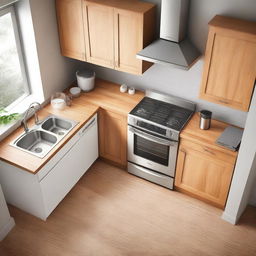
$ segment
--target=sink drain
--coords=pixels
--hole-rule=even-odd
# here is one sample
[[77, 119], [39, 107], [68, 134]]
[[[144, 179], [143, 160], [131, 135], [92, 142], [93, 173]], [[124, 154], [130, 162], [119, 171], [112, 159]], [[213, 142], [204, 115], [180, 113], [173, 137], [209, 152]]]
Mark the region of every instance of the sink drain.
[[59, 135], [64, 135], [64, 132], [63, 131], [59, 131], [58, 134]]
[[34, 149], [34, 152], [37, 153], [41, 153], [42, 152], [42, 148], [38, 147]]

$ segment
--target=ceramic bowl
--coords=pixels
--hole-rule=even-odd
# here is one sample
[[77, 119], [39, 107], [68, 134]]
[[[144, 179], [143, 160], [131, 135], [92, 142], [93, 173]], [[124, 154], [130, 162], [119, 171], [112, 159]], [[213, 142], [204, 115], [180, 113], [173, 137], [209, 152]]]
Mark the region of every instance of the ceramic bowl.
[[73, 98], [74, 97], [79, 97], [81, 92], [81, 89], [78, 87], [72, 87], [72, 89], [71, 87], [69, 91]]

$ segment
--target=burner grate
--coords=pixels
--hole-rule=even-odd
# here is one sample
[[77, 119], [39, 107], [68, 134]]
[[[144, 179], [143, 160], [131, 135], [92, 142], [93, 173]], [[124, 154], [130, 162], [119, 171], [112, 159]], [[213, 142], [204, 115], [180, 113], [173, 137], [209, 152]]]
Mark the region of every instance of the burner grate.
[[187, 121], [193, 111], [177, 106], [172, 104], [147, 97], [144, 97], [140, 103], [132, 110], [130, 114], [161, 125], [175, 130], [180, 131]]

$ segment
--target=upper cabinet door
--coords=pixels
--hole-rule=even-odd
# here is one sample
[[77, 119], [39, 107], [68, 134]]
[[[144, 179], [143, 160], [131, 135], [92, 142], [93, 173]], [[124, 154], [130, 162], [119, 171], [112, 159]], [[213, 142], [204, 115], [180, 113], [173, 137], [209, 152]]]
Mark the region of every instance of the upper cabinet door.
[[84, 1], [84, 19], [86, 31], [85, 35], [87, 44], [86, 45], [86, 49], [87, 61], [95, 64], [100, 65], [105, 67], [114, 68], [114, 35], [113, 12], [113, 8], [95, 3]]
[[114, 11], [114, 25], [115, 33], [114, 31], [115, 43], [115, 69], [135, 74], [140, 74], [142, 67], [142, 61], [136, 58], [136, 54], [143, 48], [143, 16], [142, 14], [124, 10], [116, 9]]
[[85, 51], [84, 32], [83, 25], [82, 4], [82, 0], [56, 0], [56, 8], [58, 20], [59, 33], [61, 49], [62, 55], [72, 58], [77, 59], [84, 61], [86, 60]]
[[243, 21], [220, 16], [216, 16], [210, 23], [210, 27], [205, 56], [205, 65], [200, 94], [200, 98], [207, 100], [240, 110], [248, 111], [254, 86], [256, 75], [256, 24], [254, 24], [254, 29], [250, 29], [251, 23]]

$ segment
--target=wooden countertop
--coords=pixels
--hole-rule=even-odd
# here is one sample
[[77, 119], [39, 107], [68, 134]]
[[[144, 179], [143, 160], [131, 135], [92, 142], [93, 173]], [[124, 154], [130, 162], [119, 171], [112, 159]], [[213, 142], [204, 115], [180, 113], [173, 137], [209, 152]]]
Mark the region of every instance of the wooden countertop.
[[238, 153], [239, 152], [234, 152], [230, 150], [215, 143], [218, 137], [219, 137], [226, 127], [230, 126], [230, 124], [215, 120], [211, 120], [211, 126], [209, 130], [201, 130], [199, 127], [199, 122], [200, 120], [199, 113], [195, 113], [191, 119], [185, 127], [181, 132], [180, 137], [186, 139], [187, 139], [196, 143], [203, 144], [207, 146], [210, 146], [215, 149], [228, 154], [236, 157]]
[[[144, 96], [144, 92], [138, 92], [134, 95], [130, 95], [126, 93], [121, 93], [119, 90], [120, 85], [110, 82], [98, 79], [97, 78], [95, 85], [95, 89], [88, 93], [82, 93], [80, 97], [74, 98], [70, 107], [67, 107], [63, 110], [54, 110], [49, 103], [48, 105], [38, 112], [39, 119], [41, 120], [52, 114], [79, 122], [66, 137], [55, 146], [44, 158], [40, 158], [11, 146], [9, 144], [23, 133], [24, 129], [20, 127], [2, 141], [0, 147], [0, 159], [31, 173], [36, 174], [73, 136], [101, 107], [122, 114], [127, 115], [132, 109]], [[31, 127], [35, 124], [33, 117], [28, 122], [28, 126]]]
[[[86, 93], [82, 93], [82, 95], [74, 100], [74, 104], [82, 106], [86, 106], [88, 103], [96, 105], [107, 110], [110, 110], [117, 113], [127, 115], [139, 102], [145, 95], [143, 91], [136, 91], [135, 95], [130, 95], [127, 93], [120, 93], [120, 85], [109, 82], [101, 79], [96, 79], [96, 86], [94, 90], [90, 92]], [[76, 86], [75, 84], [72, 86]]]

